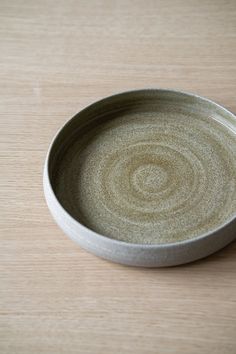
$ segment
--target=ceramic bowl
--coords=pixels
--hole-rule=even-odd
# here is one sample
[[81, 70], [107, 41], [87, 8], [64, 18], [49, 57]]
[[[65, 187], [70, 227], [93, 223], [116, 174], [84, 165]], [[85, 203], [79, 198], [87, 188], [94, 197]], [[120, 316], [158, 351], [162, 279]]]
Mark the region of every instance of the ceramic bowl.
[[56, 135], [52, 142], [47, 155], [44, 170], [44, 190], [47, 203], [52, 215], [57, 223], [67, 235], [85, 249], [105, 259], [127, 265], [151, 267], [172, 266], [190, 262], [207, 256], [227, 245], [236, 238], [236, 120], [233, 114], [221, 106], [207, 99], [192, 94], [171, 90], [151, 89], [126, 92], [111, 96], [94, 103], [81, 111], [66, 123]]

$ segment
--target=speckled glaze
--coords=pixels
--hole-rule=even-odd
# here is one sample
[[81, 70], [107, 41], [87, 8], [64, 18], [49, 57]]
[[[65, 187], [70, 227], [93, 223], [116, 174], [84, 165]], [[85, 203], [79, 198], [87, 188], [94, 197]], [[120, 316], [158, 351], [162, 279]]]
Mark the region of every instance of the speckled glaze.
[[205, 256], [222, 247], [234, 239], [236, 207], [236, 121], [234, 115], [213, 102], [194, 95], [168, 90], [141, 90], [116, 95], [95, 103], [82, 111], [69, 121], [56, 136], [50, 148], [45, 166], [44, 179], [45, 195], [50, 209], [56, 220], [66, 233], [84, 247], [102, 257], [126, 264], [149, 266], [161, 266], [185, 263]]

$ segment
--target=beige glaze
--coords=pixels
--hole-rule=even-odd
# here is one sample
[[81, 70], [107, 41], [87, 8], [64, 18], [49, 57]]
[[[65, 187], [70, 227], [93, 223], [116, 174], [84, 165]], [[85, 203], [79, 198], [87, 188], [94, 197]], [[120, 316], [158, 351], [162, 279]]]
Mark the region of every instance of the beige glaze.
[[179, 95], [165, 91], [144, 91], [113, 99], [108, 107], [102, 105], [90, 112], [83, 111], [77, 118], [77, 126], [83, 123], [83, 128], [78, 130], [61, 154], [57, 162], [53, 183], [57, 197], [64, 208], [77, 220], [89, 228], [102, 235], [122, 241], [143, 244], [166, 244], [193, 238], [218, 228], [236, 214], [236, 137], [232, 123], [223, 110], [221, 111], [208, 102], [185, 95]]

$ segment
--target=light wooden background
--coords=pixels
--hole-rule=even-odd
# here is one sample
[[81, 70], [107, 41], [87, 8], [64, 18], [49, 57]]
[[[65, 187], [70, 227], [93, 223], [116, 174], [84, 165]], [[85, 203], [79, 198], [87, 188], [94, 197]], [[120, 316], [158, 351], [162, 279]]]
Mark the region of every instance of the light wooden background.
[[236, 242], [209, 258], [189, 265], [165, 269], [136, 269], [109, 263], [85, 252], [66, 237], [54, 223], [45, 204], [42, 188], [42, 169], [47, 148], [54, 134], [65, 121], [86, 105], [100, 98], [117, 92], [134, 88], [159, 87], [182, 89], [209, 97], [236, 113], [236, 2], [219, 0], [199, 1], [166, 0], [160, 1], [71, 1], [0, 0], [0, 196], [1, 200], [0, 221], [0, 352], [4, 354], [51, 353], [123, 353], [236, 354]]

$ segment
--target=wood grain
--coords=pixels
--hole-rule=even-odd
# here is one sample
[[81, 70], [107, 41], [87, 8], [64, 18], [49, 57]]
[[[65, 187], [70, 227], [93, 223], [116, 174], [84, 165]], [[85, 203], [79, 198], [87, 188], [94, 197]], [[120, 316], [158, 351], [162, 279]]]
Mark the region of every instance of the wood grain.
[[1, 235], [0, 250], [0, 353], [9, 353], [189, 353], [235, 354], [236, 350], [236, 242], [205, 260], [179, 267], [162, 269], [135, 269], [109, 263], [85, 252], [68, 239], [54, 223], [45, 204], [42, 189], [42, 168], [48, 146], [54, 134], [64, 122], [84, 106], [104, 96], [133, 88], [162, 87], [191, 91], [212, 98], [236, 113], [236, 1], [182, 1], [66, 1], [0, 0], [0, 133], [0, 168], [0, 231]]

